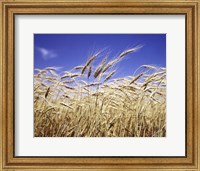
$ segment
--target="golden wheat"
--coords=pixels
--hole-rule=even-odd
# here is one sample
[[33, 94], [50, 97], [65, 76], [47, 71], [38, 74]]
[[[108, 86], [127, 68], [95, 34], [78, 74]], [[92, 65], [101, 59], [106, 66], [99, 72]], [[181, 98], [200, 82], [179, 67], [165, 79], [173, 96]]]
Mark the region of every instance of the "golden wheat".
[[116, 66], [125, 56], [138, 50], [142, 46], [136, 46], [135, 48], [129, 49], [123, 52], [115, 59], [109, 61], [107, 56], [103, 58], [99, 65], [95, 67], [91, 64], [100, 55], [100, 51], [89, 58], [84, 65], [75, 66], [72, 70], [66, 71], [62, 74], [58, 72], [56, 67], [48, 67], [44, 69], [35, 69], [36, 73], [34, 76], [34, 135], [37, 137], [120, 137], [162, 137], [166, 136], [166, 68], [147, 65], [140, 66], [134, 73], [139, 72], [135, 77], [135, 74], [121, 78], [113, 78], [117, 71]]

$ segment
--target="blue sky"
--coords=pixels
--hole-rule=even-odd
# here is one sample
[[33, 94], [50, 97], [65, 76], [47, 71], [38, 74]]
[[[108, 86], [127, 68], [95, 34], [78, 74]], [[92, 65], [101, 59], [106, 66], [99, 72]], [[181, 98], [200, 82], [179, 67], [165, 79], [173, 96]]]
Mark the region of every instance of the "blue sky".
[[70, 70], [76, 66], [84, 64], [91, 55], [100, 50], [104, 49], [103, 52], [93, 65], [98, 65], [98, 64], [106, 54], [109, 54], [109, 59], [112, 59], [118, 55], [125, 50], [139, 44], [144, 45], [141, 49], [134, 53], [132, 53], [125, 57], [123, 61], [117, 66], [118, 71], [116, 72], [117, 77], [132, 75], [137, 68], [142, 65], [151, 65], [163, 67], [166, 67], [166, 34], [34, 34], [34, 68], [44, 69], [46, 67], [60, 67], [60, 72]]

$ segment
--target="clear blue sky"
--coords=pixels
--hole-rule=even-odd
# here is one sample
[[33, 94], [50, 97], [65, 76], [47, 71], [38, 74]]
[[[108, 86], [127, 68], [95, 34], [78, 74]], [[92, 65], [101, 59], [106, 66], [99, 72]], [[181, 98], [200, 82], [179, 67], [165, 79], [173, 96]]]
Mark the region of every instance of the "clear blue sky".
[[62, 67], [59, 72], [70, 70], [76, 66], [84, 64], [90, 56], [99, 50], [105, 49], [104, 53], [97, 60], [96, 66], [100, 62], [107, 52], [109, 52], [109, 59], [113, 59], [115, 55], [119, 55], [121, 52], [138, 44], [144, 45], [140, 50], [125, 57], [123, 61], [117, 66], [118, 70], [117, 76], [120, 77], [130, 75], [141, 65], [154, 65], [162, 67], [166, 67], [166, 34], [34, 34], [34, 68], [42, 69], [46, 67]]

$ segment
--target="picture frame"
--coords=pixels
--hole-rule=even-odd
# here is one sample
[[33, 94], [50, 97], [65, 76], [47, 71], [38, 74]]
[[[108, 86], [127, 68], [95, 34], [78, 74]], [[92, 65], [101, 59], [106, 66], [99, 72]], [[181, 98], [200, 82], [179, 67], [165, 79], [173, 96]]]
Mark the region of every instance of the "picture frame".
[[[199, 147], [200, 137], [199, 133], [200, 125], [199, 101], [200, 95], [199, 87], [200, 83], [199, 74], [200, 67], [199, 52], [199, 43], [200, 39], [199, 34], [199, 16], [200, 0], [190, 0], [186, 1], [178, 0], [146, 0], [142, 1], [132, 0], [127, 0], [123, 1], [119, 0], [97, 1], [99, 0], [91, 1], [85, 0], [81, 1], [77, 0], [70, 1], [60, 0], [38, 0], [37, 2], [32, 0], [3, 0], [0, 3], [1, 14], [0, 12], [1, 23], [0, 32], [1, 36], [0, 47], [0, 64], [1, 68], [0, 75], [0, 102], [1, 106], [0, 129], [0, 167], [2, 171], [25, 170], [99, 170], [196, 170], [200, 170], [200, 145]], [[150, 156], [134, 157], [51, 157], [39, 156], [35, 157], [27, 156], [15, 156], [15, 136], [14, 132], [15, 126], [15, 83], [14, 72], [16, 59], [15, 58], [15, 14], [28, 15], [38, 14], [43, 15], [77, 14], [81, 15], [88, 14], [120, 14], [161, 15], [175, 15], [180, 14], [186, 16], [186, 33], [185, 37], [186, 41], [186, 101], [186, 129], [185, 133], [186, 137], [186, 155], [183, 157], [164, 156], [160, 157]]]

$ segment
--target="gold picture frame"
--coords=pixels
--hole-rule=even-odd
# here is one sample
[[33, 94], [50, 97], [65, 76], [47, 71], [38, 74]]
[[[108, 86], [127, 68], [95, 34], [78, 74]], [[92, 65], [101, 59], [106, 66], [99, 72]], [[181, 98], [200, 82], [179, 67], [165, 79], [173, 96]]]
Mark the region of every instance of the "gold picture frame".
[[[0, 117], [0, 170], [6, 171], [29, 170], [104, 170], [188, 170], [200, 170], [200, 136], [199, 132], [200, 128], [200, 113], [199, 109], [200, 103], [200, 64], [199, 47], [200, 39], [199, 32], [200, 0], [190, 0], [186, 1], [182, 0], [102, 0], [38, 0], [2, 0], [0, 3], [0, 33], [1, 37], [0, 42], [0, 100], [1, 108]], [[15, 157], [14, 152], [14, 79], [14, 68], [15, 64], [14, 51], [14, 15], [21, 14], [25, 15], [34, 14], [44, 14], [48, 15], [53, 14], [145, 14], [153, 14], [157, 15], [168, 14], [182, 14], [186, 16], [186, 61], [187, 65], [186, 72], [186, 125], [186, 153], [185, 157], [109, 157], [61, 157]]]

